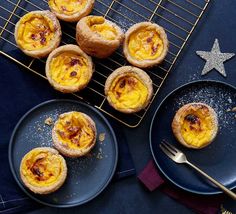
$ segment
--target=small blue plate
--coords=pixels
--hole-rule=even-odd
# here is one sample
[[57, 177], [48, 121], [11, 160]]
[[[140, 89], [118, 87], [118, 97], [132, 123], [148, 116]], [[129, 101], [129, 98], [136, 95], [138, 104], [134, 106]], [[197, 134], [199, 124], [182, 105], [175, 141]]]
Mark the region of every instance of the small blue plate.
[[[18, 123], [15, 128], [12, 135], [9, 146], [9, 161], [11, 170], [16, 181], [23, 191], [31, 198], [43, 204], [55, 207], [71, 207], [83, 204], [91, 200], [101, 193], [111, 180], [114, 174], [116, 168], [118, 156], [118, 151], [116, 138], [112, 128], [102, 114], [95, 109], [83, 103], [71, 100], [51, 100], [38, 105], [25, 114]], [[59, 190], [53, 193], [46, 195], [38, 195], [33, 193], [25, 187], [21, 180], [19, 170], [21, 160], [25, 154], [35, 147], [47, 146], [52, 147], [51, 131], [53, 126], [46, 125], [44, 121], [50, 116], [55, 122], [60, 114], [73, 110], [83, 112], [87, 114], [96, 122], [98, 137], [100, 133], [105, 133], [105, 140], [101, 142], [97, 137], [96, 145], [90, 153], [90, 156], [78, 158], [66, 158], [65, 157], [68, 169], [68, 174], [65, 182]]]
[[[187, 191], [199, 194], [203, 194], [207, 195], [221, 193], [222, 191], [209, 182], [188, 166], [184, 164], [178, 164], [174, 162], [169, 158], [160, 150], [159, 145], [163, 138], [180, 149], [184, 152], [189, 160], [204, 171], [227, 187], [231, 189], [236, 187], [236, 132], [236, 112], [228, 112], [227, 110], [236, 106], [236, 88], [221, 82], [213, 81], [197, 81], [185, 85], [175, 90], [166, 97], [157, 109], [151, 124], [149, 137], [151, 150], [154, 159], [159, 169], [167, 179], [177, 186]], [[212, 106], [218, 115], [219, 123], [219, 131], [215, 140], [208, 146], [199, 150], [189, 149], [179, 144], [173, 135], [171, 125], [174, 116], [177, 110], [182, 106], [191, 102], [202, 102]]]

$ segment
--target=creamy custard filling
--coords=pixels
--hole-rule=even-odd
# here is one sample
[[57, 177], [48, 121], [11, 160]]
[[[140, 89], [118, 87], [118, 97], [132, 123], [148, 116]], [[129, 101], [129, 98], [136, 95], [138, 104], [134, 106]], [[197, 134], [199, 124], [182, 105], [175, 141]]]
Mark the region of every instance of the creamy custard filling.
[[113, 81], [110, 88], [108, 92], [108, 95], [112, 102], [117, 108], [121, 109], [125, 109], [129, 108], [133, 109], [143, 105], [146, 101], [148, 96], [148, 90], [144, 83], [138, 78], [134, 75], [125, 75], [127, 76], [118, 77]]
[[88, 120], [81, 113], [77, 112], [72, 112], [74, 113], [67, 114], [60, 116], [59, 120], [56, 124], [55, 127], [57, 135], [60, 141], [61, 142], [62, 142], [65, 147], [75, 149], [80, 149], [90, 147], [93, 142], [95, 135], [94, 130], [92, 129], [90, 124]]
[[41, 49], [49, 46], [51, 42], [54, 37], [55, 33], [56, 30], [52, 21], [47, 17], [40, 14], [34, 14], [30, 13], [32, 14], [26, 14], [20, 21], [17, 35], [17, 39], [19, 46], [26, 50], [39, 50]]
[[130, 55], [134, 58], [138, 60], [153, 60], [157, 58], [162, 54], [164, 47], [163, 41], [158, 33], [155, 28], [151, 27], [145, 27], [140, 29], [139, 29], [132, 33], [129, 38], [128, 43], [128, 48]]
[[208, 108], [203, 106], [204, 107], [197, 108], [196, 110], [190, 109], [192, 110], [188, 111], [187, 115], [181, 118], [181, 133], [183, 138], [187, 144], [199, 147], [209, 143], [213, 134], [214, 121], [213, 120], [209, 113], [209, 112]]
[[24, 160], [22, 165], [23, 167], [23, 174], [29, 183], [34, 186], [40, 187], [49, 186], [53, 184], [58, 181], [58, 180], [62, 174], [63, 168], [64, 168], [61, 159], [56, 155], [49, 152], [41, 151], [32, 151], [27, 154], [25, 159]]
[[102, 17], [90, 17], [88, 18], [87, 19], [87, 24], [92, 31], [97, 33], [98, 34], [103, 38], [107, 40], [113, 40], [117, 38], [117, 31], [111, 24], [107, 23], [105, 19]]
[[84, 9], [88, 2], [87, 0], [49, 0], [48, 3], [51, 8], [55, 11], [62, 14], [68, 15], [72, 15], [79, 12], [83, 9]]
[[52, 59], [49, 65], [50, 75], [53, 80], [54, 81], [59, 84], [63, 86], [76, 86], [83, 85], [87, 83], [89, 79], [88, 62], [88, 60], [82, 56], [72, 53], [66, 52], [58, 55], [53, 58]]

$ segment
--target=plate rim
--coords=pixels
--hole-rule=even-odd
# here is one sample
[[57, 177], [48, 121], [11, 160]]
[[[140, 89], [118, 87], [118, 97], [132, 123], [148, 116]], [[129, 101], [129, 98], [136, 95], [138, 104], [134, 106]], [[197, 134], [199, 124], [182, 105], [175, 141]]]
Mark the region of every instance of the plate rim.
[[[223, 191], [219, 190], [214, 191], [210, 192], [207, 192], [192, 190], [181, 185], [176, 182], [167, 175], [159, 164], [154, 154], [151, 137], [152, 134], [153, 124], [156, 117], [157, 113], [165, 101], [172, 95], [182, 88], [187, 87], [191, 85], [202, 83], [210, 83], [221, 84], [225, 86], [229, 87], [235, 90], [236, 92], [236, 87], [228, 83], [221, 81], [212, 79], [208, 79], [206, 80], [197, 80], [189, 82], [179, 86], [168, 93], [160, 103], [156, 109], [153, 115], [153, 118], [152, 118], [149, 130], [149, 144], [152, 156], [156, 165], [160, 171], [164, 176], [169, 181], [173, 184], [179, 188], [188, 192], [200, 195], [214, 195], [223, 193]], [[236, 184], [232, 187], [230, 187], [231, 190], [235, 188], [236, 188]]]
[[[111, 181], [114, 176], [117, 166], [118, 160], [118, 145], [116, 136], [114, 131], [112, 127], [104, 115], [95, 108], [83, 102], [71, 99], [52, 99], [40, 103], [31, 108], [25, 113], [21, 117], [18, 121], [13, 130], [9, 141], [8, 150], [8, 160], [11, 172], [16, 182], [23, 192], [32, 199], [39, 203], [52, 207], [63, 208], [75, 207], [86, 203], [92, 200], [102, 193], [105, 188], [109, 185]], [[67, 204], [52, 204], [41, 200], [36, 197], [28, 191], [26, 189], [22, 184], [18, 178], [15, 172], [11, 156], [13, 144], [13, 140], [16, 133], [19, 127], [26, 117], [31, 113], [42, 106], [46, 105], [50, 103], [54, 103], [55, 102], [69, 102], [85, 106], [85, 107], [90, 109], [100, 116], [104, 121], [108, 127], [114, 140], [115, 154], [115, 159], [113, 168], [111, 172], [110, 176], [101, 188], [100, 190], [99, 190], [93, 195], [85, 200], [83, 200], [77, 203], [71, 204], [65, 205]]]

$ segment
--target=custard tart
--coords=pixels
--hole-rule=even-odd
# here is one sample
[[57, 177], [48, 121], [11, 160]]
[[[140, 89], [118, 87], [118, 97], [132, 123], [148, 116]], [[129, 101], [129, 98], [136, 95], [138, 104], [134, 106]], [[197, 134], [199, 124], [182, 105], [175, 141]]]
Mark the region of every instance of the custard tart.
[[172, 129], [175, 136], [180, 143], [185, 146], [189, 148], [198, 149], [202, 148], [210, 144], [215, 138], [217, 134], [218, 130], [218, 122], [217, 115], [213, 108], [203, 103], [190, 103], [181, 107], [176, 113], [173, 120], [172, 125]]
[[77, 92], [85, 88], [91, 79], [93, 72], [93, 63], [91, 58], [85, 53], [76, 45], [64, 45], [54, 50], [49, 56], [46, 62], [46, 75], [50, 84], [56, 89], [64, 93], [68, 93]]
[[125, 35], [124, 48], [123, 47], [124, 54], [127, 60], [133, 65], [141, 68], [145, 68], [154, 66], [161, 63], [164, 59], [167, 54], [168, 50], [168, 41], [167, 36], [164, 29], [160, 26], [154, 23], [148, 22], [142, 22], [136, 24], [129, 28]]
[[132, 113], [137, 112], [144, 108], [148, 105], [153, 94], [153, 90], [152, 81], [146, 72], [140, 69], [135, 67], [129, 66], [124, 66], [115, 70], [107, 79], [105, 85], [105, 94], [110, 105], [117, 110], [124, 113]]
[[88, 15], [92, 10], [94, 6], [94, 0], [49, 0], [48, 3], [49, 6], [52, 12], [61, 20], [69, 22], [75, 22], [79, 20], [83, 17]]
[[122, 42], [124, 38], [124, 34], [120, 27], [118, 26], [114, 23], [108, 20], [101, 16], [88, 16], [83, 18], [77, 23], [76, 30], [76, 39], [78, 44], [81, 48], [83, 50], [88, 54], [92, 56], [94, 56], [98, 58], [105, 58], [109, 56], [119, 47]]
[[49, 11], [34, 11], [30, 12], [25, 15], [18, 21], [16, 25], [14, 34], [16, 43], [18, 46], [26, 55], [37, 58], [41, 58], [46, 56], [53, 50], [59, 46], [61, 39], [61, 33], [62, 35], [60, 24], [55, 15]]
[[96, 142], [97, 133], [95, 124], [93, 120], [87, 115], [81, 112], [71, 111], [72, 112], [67, 112], [60, 115], [58, 120], [56, 121], [52, 131], [52, 136], [54, 147], [61, 153], [66, 156], [71, 157], [79, 157], [84, 155], [88, 153], [94, 146]]
[[40, 147], [33, 149], [24, 156], [21, 162], [20, 167], [20, 175], [23, 182], [25, 186], [35, 193], [40, 194], [48, 194], [53, 192], [60, 188], [64, 182], [66, 178], [67, 174], [67, 168], [66, 163], [63, 157], [59, 154], [57, 150], [47, 147]]

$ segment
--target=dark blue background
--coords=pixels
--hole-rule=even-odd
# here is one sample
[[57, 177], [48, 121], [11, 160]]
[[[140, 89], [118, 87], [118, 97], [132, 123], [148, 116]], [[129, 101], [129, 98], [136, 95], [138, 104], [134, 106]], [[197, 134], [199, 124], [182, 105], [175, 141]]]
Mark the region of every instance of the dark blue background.
[[[236, 86], [236, 56], [225, 64], [227, 78], [225, 78], [215, 71], [213, 71], [203, 77], [200, 74], [205, 62], [196, 55], [196, 50], [210, 50], [215, 39], [218, 38], [222, 52], [236, 52], [236, 0], [215, 1], [213, 0], [210, 4], [208, 9], [188, 43], [162, 88], [150, 110], [144, 120], [138, 128], [132, 129], [121, 126], [127, 137], [138, 173], [144, 168], [151, 156], [149, 145], [148, 133], [151, 119], [157, 106], [160, 102], [170, 91], [183, 84], [193, 80], [204, 79], [214, 79], [226, 82]], [[36, 76], [32, 73], [16, 65], [4, 57], [0, 55], [0, 68], [1, 72], [0, 85], [1, 88], [0, 93], [0, 128], [0, 139], [5, 142], [9, 140], [12, 131], [15, 125], [20, 118], [26, 111], [43, 101], [50, 99], [68, 97], [60, 94], [55, 91], [49, 86], [48, 82]], [[62, 213], [71, 213], [75, 211], [82, 213], [163, 213], [163, 209], [167, 213], [193, 213], [190, 210], [172, 200], [157, 190], [151, 193], [145, 190], [135, 177], [131, 177], [111, 184], [99, 197], [88, 204], [70, 209], [66, 209], [43, 208], [43, 210], [34, 211], [33, 213]], [[225, 207], [232, 211], [236, 212], [236, 203], [227, 198], [224, 204]], [[2, 121], [1, 114], [8, 115], [8, 121]]]

